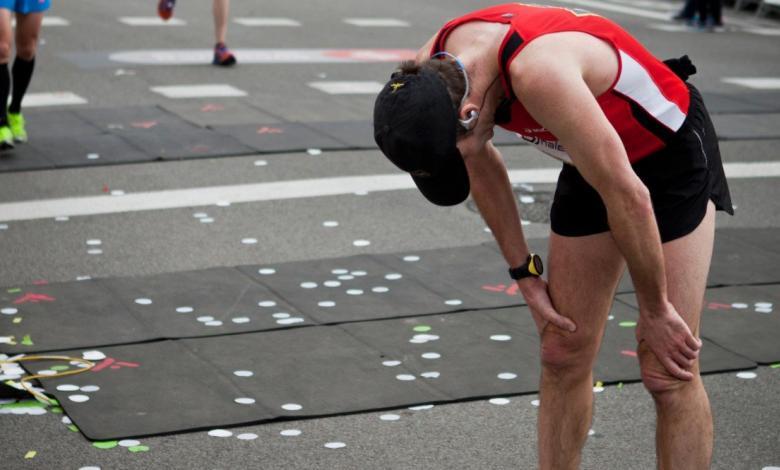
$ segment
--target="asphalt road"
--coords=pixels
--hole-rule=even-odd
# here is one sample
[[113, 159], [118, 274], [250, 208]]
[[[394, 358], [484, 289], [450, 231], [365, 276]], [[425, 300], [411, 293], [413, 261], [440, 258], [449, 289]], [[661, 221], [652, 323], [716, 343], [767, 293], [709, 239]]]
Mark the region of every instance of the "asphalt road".
[[[466, 245], [491, 240], [479, 216], [464, 205], [444, 209], [431, 206], [415, 191], [403, 190], [279, 200], [71, 217], [67, 222], [50, 219], [5, 222], [0, 234], [0, 286], [14, 286], [42, 278], [54, 283], [82, 277], [128, 276], [225, 266]], [[140, 439], [151, 450], [134, 454], [122, 448], [100, 450], [61, 423], [62, 415], [0, 415], [0, 467], [9, 469], [148, 468], [496, 469], [535, 468], [535, 396], [519, 396], [502, 406], [479, 401], [443, 405], [422, 411], [401, 410], [399, 421], [381, 421], [378, 412], [233, 429], [234, 434], [252, 432], [259, 436], [255, 441], [211, 437], [201, 432]], [[227, 117], [234, 123], [283, 120], [332, 121], [371, 119], [373, 94], [329, 95], [308, 85], [316, 81], [384, 81], [392, 69], [392, 63], [331, 64], [327, 63], [242, 63], [228, 71], [207, 65], [146, 65], [110, 62], [111, 52], [156, 49], [210, 49], [213, 44], [209, 2], [178, 2], [175, 15], [187, 25], [134, 27], [117, 21], [119, 17], [155, 16], [155, 1], [56, 1], [48, 16], [65, 18], [69, 25], [45, 27], [30, 93], [69, 91], [89, 101], [79, 107], [120, 107], [158, 104], [183, 114], [207, 103], [251, 105], [254, 112]], [[130, 193], [278, 181], [394, 173], [395, 169], [376, 150], [252, 156], [0, 174], [0, 203], [101, 195], [105, 186]], [[417, 49], [448, 19], [489, 2], [395, 0], [391, 2], [345, 0], [338, 2], [233, 2], [231, 17], [285, 17], [301, 22], [299, 27], [252, 27], [231, 23], [227, 42], [235, 49], [350, 48]], [[597, 2], [588, 8], [617, 20], [662, 58], [690, 54], [700, 70], [692, 81], [705, 93], [751, 98], [762, 92], [723, 81], [728, 77], [780, 77], [779, 22], [725, 9], [726, 32], [711, 34], [675, 29], [676, 24], [653, 15], [672, 15], [679, 3], [636, 1]], [[780, 465], [780, 404], [780, 369], [760, 367], [754, 380], [738, 379], [733, 372], [705, 377], [716, 418], [714, 469], [760, 469]], [[583, 459], [583, 469], [642, 469], [654, 467], [654, 416], [651, 400], [638, 383], [596, 393], [596, 415]], [[776, 176], [735, 179], [730, 186], [738, 208], [736, 217], [718, 216], [718, 227], [780, 227], [780, 182]], [[779, 138], [723, 142], [724, 162], [780, 162]], [[151, 87], [190, 84], [228, 84], [246, 92], [245, 97], [169, 99], [151, 91]], [[504, 147], [509, 169], [557, 168], [558, 164], [527, 147]], [[343, 22], [343, 18], [392, 18], [408, 22], [408, 27], [359, 27]], [[101, 238], [104, 252], [98, 256], [86, 255], [85, 239]], [[545, 237], [549, 226], [535, 221], [525, 228], [529, 237]], [[214, 224], [198, 224], [191, 214], [205, 210], [215, 218]], [[281, 429], [301, 429], [298, 437], [280, 436]], [[325, 230], [322, 221], [338, 220], [337, 230]], [[345, 448], [329, 449], [323, 444], [335, 441], [346, 443]], [[371, 240], [369, 247], [355, 248], [354, 239]], [[254, 246], [240, 243], [246, 236], [261, 240]], [[552, 190], [552, 185], [538, 184], [536, 190]]]

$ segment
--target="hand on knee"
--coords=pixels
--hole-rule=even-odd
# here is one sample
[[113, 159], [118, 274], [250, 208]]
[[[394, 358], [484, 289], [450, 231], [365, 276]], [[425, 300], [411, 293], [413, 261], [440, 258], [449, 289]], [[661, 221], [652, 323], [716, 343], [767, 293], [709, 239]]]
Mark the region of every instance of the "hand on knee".
[[699, 380], [698, 373], [698, 363], [694, 360], [691, 370], [694, 374], [694, 381], [683, 381], [670, 374], [645, 343], [640, 343], [637, 351], [640, 363], [642, 381], [645, 387], [648, 391], [657, 401], [662, 400], [667, 400], [691, 386]]
[[546, 370], [573, 375], [582, 374], [586, 375], [590, 374], [595, 356], [594, 345], [595, 341], [588, 336], [583, 329], [573, 333], [561, 329], [549, 323], [542, 333], [541, 344], [541, 364]]

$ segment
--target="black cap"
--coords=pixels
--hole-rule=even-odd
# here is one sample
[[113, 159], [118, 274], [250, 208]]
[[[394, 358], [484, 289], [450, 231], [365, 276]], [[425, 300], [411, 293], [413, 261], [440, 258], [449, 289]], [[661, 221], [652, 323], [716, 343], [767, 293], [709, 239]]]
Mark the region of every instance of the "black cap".
[[457, 113], [445, 84], [435, 71], [422, 69], [416, 74], [395, 74], [385, 86], [376, 99], [374, 111], [374, 138], [381, 151], [399, 168], [410, 173], [417, 187], [428, 200], [437, 205], [448, 206], [459, 204], [468, 197], [470, 189], [467, 169], [456, 144]]

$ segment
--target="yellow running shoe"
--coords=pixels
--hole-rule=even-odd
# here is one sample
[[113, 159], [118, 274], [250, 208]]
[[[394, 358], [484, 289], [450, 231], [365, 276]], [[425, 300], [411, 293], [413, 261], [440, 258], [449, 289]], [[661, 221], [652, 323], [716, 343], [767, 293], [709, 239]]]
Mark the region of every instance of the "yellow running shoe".
[[7, 114], [9, 126], [12, 133], [14, 141], [19, 142], [27, 142], [28, 137], [25, 128], [25, 121], [24, 116], [20, 113], [14, 113], [8, 112]]
[[14, 148], [14, 141], [13, 134], [11, 130], [8, 126], [2, 126], [0, 129], [0, 150], [10, 149]]

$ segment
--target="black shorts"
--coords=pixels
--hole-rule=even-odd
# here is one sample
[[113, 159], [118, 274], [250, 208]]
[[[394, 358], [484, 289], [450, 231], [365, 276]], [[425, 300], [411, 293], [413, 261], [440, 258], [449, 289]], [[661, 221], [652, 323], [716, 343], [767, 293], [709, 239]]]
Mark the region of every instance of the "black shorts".
[[[716, 133], [698, 90], [689, 84], [691, 100], [688, 117], [665, 148], [642, 159], [631, 167], [649, 190], [662, 242], [667, 242], [684, 236], [693, 231], [701, 222], [706, 212], [708, 200], [712, 200], [716, 208], [734, 215], [729, 190], [721, 160]], [[550, 214], [552, 232], [564, 236], [584, 236], [609, 231], [606, 209], [597, 191], [588, 184], [574, 166], [565, 164], [560, 174]]]

